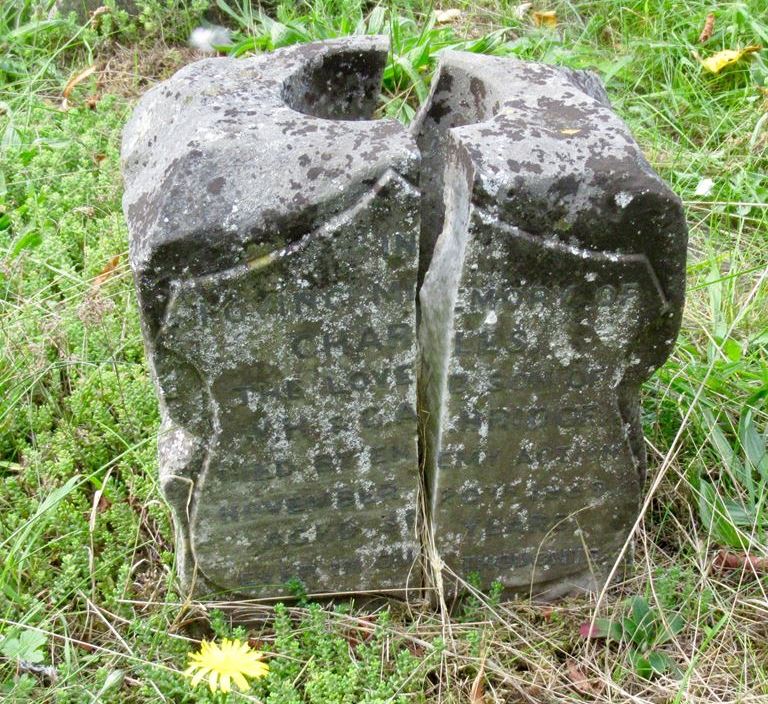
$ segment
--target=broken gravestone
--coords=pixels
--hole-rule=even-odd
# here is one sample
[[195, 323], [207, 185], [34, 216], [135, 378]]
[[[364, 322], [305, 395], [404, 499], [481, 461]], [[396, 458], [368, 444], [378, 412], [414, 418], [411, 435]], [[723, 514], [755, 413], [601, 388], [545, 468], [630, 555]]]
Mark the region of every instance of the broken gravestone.
[[174, 511], [183, 578], [199, 590], [265, 596], [286, 594], [286, 583], [299, 578], [311, 592], [392, 591], [401, 595], [409, 584], [421, 586], [418, 572], [408, 581], [420, 551], [415, 529], [418, 486], [415, 310], [418, 246], [418, 153], [412, 137], [395, 121], [371, 121], [387, 56], [387, 42], [377, 37], [310, 45], [247, 60], [209, 59], [188, 66], [144, 96], [124, 134], [125, 210], [132, 235], [130, 251], [149, 356], [160, 397], [163, 422], [159, 443], [161, 486]]
[[[668, 356], [676, 334], [682, 305], [686, 231], [679, 202], [652, 171], [592, 74], [491, 57], [445, 51], [429, 98], [410, 132], [388, 120], [372, 120], [388, 49], [384, 38], [360, 37], [298, 47], [246, 60], [212, 59], [189, 66], [144, 96], [125, 132], [123, 154], [131, 253], [148, 353], [161, 402], [160, 469], [162, 488], [174, 511], [183, 579], [198, 590], [253, 596], [284, 596], [287, 582], [299, 578], [310, 592], [386, 592], [397, 596], [423, 584], [443, 595], [456, 589], [444, 576], [477, 573], [484, 586], [497, 579], [509, 590], [551, 597], [604, 581], [636, 518], [645, 466], [637, 387]], [[417, 425], [421, 426], [421, 453], [416, 452]]]
[[686, 229], [680, 202], [650, 168], [628, 130], [612, 111], [602, 88], [593, 74], [506, 59], [444, 52], [429, 101], [413, 125], [423, 157], [419, 335], [421, 354], [419, 407], [424, 419], [426, 489], [432, 558], [427, 578], [438, 588], [445, 565], [460, 576], [476, 573], [484, 586], [497, 579], [509, 590], [551, 597], [579, 588], [596, 588], [607, 577], [637, 517], [646, 463], [638, 400], [639, 385], [668, 357], [677, 333], [683, 301]]

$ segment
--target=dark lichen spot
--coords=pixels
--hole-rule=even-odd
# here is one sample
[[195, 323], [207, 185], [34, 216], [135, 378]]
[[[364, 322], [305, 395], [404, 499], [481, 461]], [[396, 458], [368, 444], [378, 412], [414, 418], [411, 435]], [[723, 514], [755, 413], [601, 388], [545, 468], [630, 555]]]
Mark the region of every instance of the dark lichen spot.
[[225, 177], [216, 177], [208, 182], [207, 188], [208, 192], [213, 194], [218, 195], [221, 191], [225, 182]]

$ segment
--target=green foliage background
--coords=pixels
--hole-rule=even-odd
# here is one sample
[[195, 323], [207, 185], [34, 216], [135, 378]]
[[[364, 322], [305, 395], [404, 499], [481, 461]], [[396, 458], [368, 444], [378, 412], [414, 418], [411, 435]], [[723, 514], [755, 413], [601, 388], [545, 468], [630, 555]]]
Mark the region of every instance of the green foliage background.
[[[556, 1], [532, 8], [558, 10], [558, 30], [541, 29], [503, 0], [456, 4], [464, 13], [458, 24], [441, 27], [421, 0], [377, 7], [355, 0], [279, 4], [261, 13], [242, 3], [164, 0], [138, 1], [138, 16], [114, 8], [90, 23], [51, 14], [51, 1], [13, 0], [0, 7], [0, 555], [0, 700], [82, 702], [212, 701], [204, 689], [192, 693], [181, 675], [192, 634], [233, 634], [226, 618], [177, 594], [169, 515], [156, 486], [155, 457], [158, 413], [143, 351], [132, 284], [126, 260], [127, 234], [120, 207], [119, 134], [137, 94], [153, 80], [191, 58], [182, 43], [207, 9], [235, 30], [233, 55], [353, 32], [386, 32], [392, 36], [393, 58], [385, 76], [381, 114], [409, 121], [425, 94], [438, 51], [447, 46], [596, 69], [653, 164], [684, 198], [691, 227], [688, 309], [676, 354], [646, 388], [644, 407], [655, 492], [639, 541], [638, 577], [610, 593], [601, 610], [626, 623], [622, 595], [642, 595], [659, 623], [683, 616], [686, 627], [658, 647], [670, 665], [661, 686], [671, 702], [706, 695], [708, 678], [720, 677], [731, 700], [767, 695], [764, 574], [725, 579], [710, 572], [711, 556], [721, 547], [766, 556], [768, 472], [764, 465], [768, 355], [768, 178], [768, 130], [765, 58], [758, 56], [716, 76], [704, 73], [693, 55], [768, 41], [768, 17], [762, 0], [709, 4], [698, 0]], [[634, 667], [644, 646], [620, 637], [596, 650], [578, 637], [578, 624], [592, 617], [592, 602], [578, 598], [544, 616], [530, 604], [503, 605], [477, 594], [447, 624], [430, 615], [377, 609], [278, 608], [246, 634], [277, 654], [270, 677], [241, 700], [289, 703], [465, 701], [478, 677], [495, 697], [546, 680], [553, 696], [584, 698], [563, 664], [574, 659], [604, 684], [599, 696], [647, 701], [647, 674]], [[62, 90], [70, 78], [94, 63], [101, 70], [78, 85], [61, 111]], [[58, 679], [19, 670], [21, 660], [55, 666]], [[706, 15], [716, 10], [715, 35], [703, 45], [697, 41]], [[694, 190], [704, 177], [715, 181], [711, 195], [697, 196]]]

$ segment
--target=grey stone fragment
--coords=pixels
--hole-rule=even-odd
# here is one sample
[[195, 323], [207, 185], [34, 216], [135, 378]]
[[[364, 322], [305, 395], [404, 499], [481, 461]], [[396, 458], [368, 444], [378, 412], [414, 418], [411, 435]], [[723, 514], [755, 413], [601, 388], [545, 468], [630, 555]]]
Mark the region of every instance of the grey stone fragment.
[[125, 130], [122, 155], [126, 189], [123, 201], [131, 235], [130, 254], [142, 314], [143, 332], [164, 418], [159, 450], [161, 486], [174, 511], [183, 579], [198, 590], [254, 596], [281, 596], [289, 579], [300, 578], [310, 592], [399, 590], [420, 584], [416, 522], [417, 490], [415, 305], [419, 227], [418, 150], [406, 130], [393, 121], [371, 121], [387, 52], [386, 40], [372, 36], [298, 47], [246, 60], [211, 59], [192, 64], [145, 95]]
[[638, 386], [668, 357], [677, 333], [683, 304], [686, 230], [681, 204], [648, 165], [626, 126], [612, 111], [598, 80], [590, 74], [507, 59], [444, 51], [429, 101], [412, 127], [423, 155], [419, 338], [421, 355], [419, 402], [424, 441], [424, 478], [427, 491], [432, 585], [450, 592], [455, 587], [442, 581], [442, 563], [462, 576], [477, 572], [485, 586], [498, 579], [510, 590], [551, 597], [579, 588], [595, 588], [605, 579], [637, 516], [645, 466], [638, 398]]

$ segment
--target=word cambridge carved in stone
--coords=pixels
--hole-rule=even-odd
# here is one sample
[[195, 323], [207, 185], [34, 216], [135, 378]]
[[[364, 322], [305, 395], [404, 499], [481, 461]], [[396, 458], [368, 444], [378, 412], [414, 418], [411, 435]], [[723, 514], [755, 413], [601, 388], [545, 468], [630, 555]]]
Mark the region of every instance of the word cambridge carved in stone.
[[211, 59], [188, 66], [144, 97], [124, 133], [123, 156], [131, 253], [148, 355], [162, 405], [159, 457], [162, 488], [174, 512], [183, 578], [199, 591], [278, 597], [295, 577], [311, 592], [383, 592], [404, 596], [406, 588], [454, 588], [444, 575], [478, 572], [484, 585], [498, 578], [510, 589], [552, 596], [580, 587], [593, 588], [606, 576], [636, 516], [645, 466], [637, 388], [668, 356], [678, 328], [683, 296], [686, 230], [679, 202], [653, 172], [592, 74], [505, 59], [445, 51], [429, 99], [410, 131], [390, 120], [372, 120], [388, 50], [385, 38], [359, 37], [293, 48], [245, 60]]

